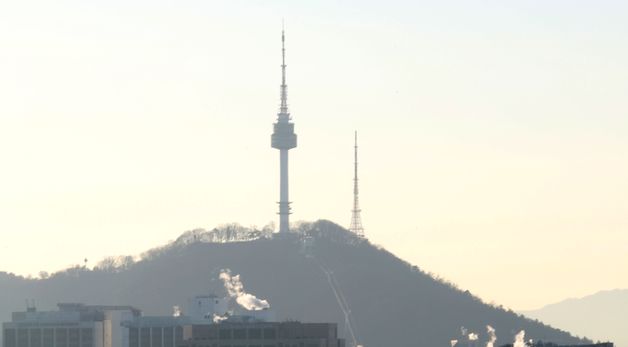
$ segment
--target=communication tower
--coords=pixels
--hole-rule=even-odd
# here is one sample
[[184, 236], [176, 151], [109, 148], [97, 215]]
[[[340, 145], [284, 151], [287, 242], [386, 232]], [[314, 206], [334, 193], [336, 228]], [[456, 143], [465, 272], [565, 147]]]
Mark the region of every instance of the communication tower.
[[289, 216], [291, 212], [289, 197], [288, 170], [288, 151], [297, 146], [297, 137], [294, 131], [294, 123], [291, 122], [291, 117], [288, 110], [287, 97], [285, 50], [285, 33], [282, 29], [282, 82], [280, 88], [280, 107], [277, 116], [277, 120], [274, 124], [274, 130], [271, 139], [271, 147], [280, 150], [280, 193], [279, 210], [280, 222], [279, 233], [285, 233], [289, 232]]
[[358, 155], [357, 134], [357, 130], [354, 135], [355, 136], [354, 153], [354, 186], [353, 193], [354, 197], [352, 214], [350, 227], [349, 230], [359, 236], [364, 238], [364, 230], [362, 224], [360, 215], [361, 209], [359, 208], [358, 187]]

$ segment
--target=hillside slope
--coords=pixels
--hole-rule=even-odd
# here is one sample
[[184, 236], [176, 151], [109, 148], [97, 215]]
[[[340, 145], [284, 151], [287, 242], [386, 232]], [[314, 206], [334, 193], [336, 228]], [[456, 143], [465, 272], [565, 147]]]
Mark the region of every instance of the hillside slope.
[[449, 346], [450, 339], [459, 337], [461, 326], [480, 334], [480, 341], [486, 341], [486, 325], [490, 324], [497, 329], [498, 344], [508, 343], [519, 330], [525, 329], [529, 338], [566, 343], [583, 342], [568, 334], [495, 307], [488, 306], [470, 294], [434, 279], [419, 269], [399, 259], [390, 253], [354, 236], [334, 223], [321, 221], [304, 225], [290, 237], [270, 237], [269, 231], [249, 231], [235, 227], [210, 232], [196, 231], [186, 233], [171, 245], [150, 251], [135, 263], [129, 258], [122, 262], [109, 259], [93, 270], [78, 267], [57, 273], [46, 279], [30, 280], [6, 274], [0, 275], [0, 318], [7, 320], [13, 310], [23, 310], [24, 299], [34, 299], [40, 309], [49, 309], [61, 301], [107, 304], [132, 304], [148, 314], [171, 314], [172, 305], [183, 305], [187, 298], [212, 291], [220, 293], [223, 289], [218, 277], [220, 270], [228, 268], [241, 277], [247, 290], [268, 301], [280, 319], [338, 322], [342, 334], [344, 318], [322, 267], [331, 270], [345, 296], [353, 314], [360, 342], [369, 347]]
[[538, 310], [525, 312], [528, 316], [540, 319], [554, 325], [591, 338], [603, 340], [608, 339], [615, 343], [616, 347], [628, 347], [628, 289], [605, 291], [577, 299], [570, 299], [554, 304], [546, 306]]

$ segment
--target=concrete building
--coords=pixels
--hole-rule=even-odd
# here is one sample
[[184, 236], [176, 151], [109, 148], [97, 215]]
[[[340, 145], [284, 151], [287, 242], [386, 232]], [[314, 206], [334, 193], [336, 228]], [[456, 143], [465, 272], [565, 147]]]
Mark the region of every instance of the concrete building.
[[[610, 342], [600, 342], [592, 344], [570, 345], [561, 345], [550, 342], [546, 342], [536, 341], [530, 344], [527, 344], [527, 346], [534, 347], [614, 347], [614, 343]], [[513, 345], [508, 345], [511, 346]]]
[[184, 316], [147, 316], [145, 317], [139, 317], [131, 321], [123, 322], [123, 327], [128, 333], [128, 340], [124, 343], [122, 347], [178, 347], [183, 341], [183, 328], [192, 324], [191, 318]]
[[210, 327], [227, 320], [232, 321], [262, 322], [275, 320], [272, 311], [266, 309], [254, 311], [242, 310], [237, 312], [229, 311], [227, 299], [212, 295], [194, 297], [187, 302], [187, 306], [184, 310], [176, 309], [176, 315], [170, 316], [139, 316], [127, 321], [122, 322], [122, 326], [128, 333], [128, 339], [121, 347], [177, 347], [185, 345], [185, 331], [190, 331], [191, 327]]
[[34, 307], [30, 307], [24, 312], [13, 312], [11, 322], [3, 323], [3, 347], [120, 347], [128, 338], [126, 332], [119, 327], [123, 321], [131, 320], [140, 315], [140, 311], [130, 306], [99, 306], [74, 303], [59, 303], [57, 311], [37, 311]]
[[226, 299], [213, 295], [203, 295], [188, 299], [187, 306], [183, 310], [176, 306], [173, 316], [138, 316], [126, 321], [122, 322], [122, 327], [128, 334], [128, 339], [123, 342], [122, 347], [176, 347], [182, 343], [183, 339], [183, 327], [195, 324], [212, 324], [217, 317], [221, 317], [227, 315], [228, 311], [228, 303]]
[[214, 320], [214, 315], [223, 316], [227, 314], [228, 310], [228, 302], [227, 298], [221, 297], [211, 294], [209, 295], [201, 295], [188, 300], [186, 310], [182, 313], [196, 321]]
[[59, 310], [38, 312], [35, 308], [29, 308], [24, 312], [14, 312], [11, 322], [3, 323], [3, 347], [261, 347], [345, 347], [344, 340], [338, 338], [337, 324], [326, 323], [275, 322], [273, 313], [268, 309], [251, 311], [243, 310], [228, 310], [228, 302], [226, 298], [220, 298], [214, 295], [190, 298], [184, 311], [176, 307], [172, 316], [142, 316], [140, 311], [130, 306], [102, 306], [67, 303], [58, 304]]
[[236, 318], [210, 325], [193, 325], [185, 327], [183, 333], [183, 342], [177, 347], [300, 347], [345, 347], [344, 339], [338, 339], [337, 325], [332, 323], [271, 322], [249, 321], [245, 319], [240, 319]]

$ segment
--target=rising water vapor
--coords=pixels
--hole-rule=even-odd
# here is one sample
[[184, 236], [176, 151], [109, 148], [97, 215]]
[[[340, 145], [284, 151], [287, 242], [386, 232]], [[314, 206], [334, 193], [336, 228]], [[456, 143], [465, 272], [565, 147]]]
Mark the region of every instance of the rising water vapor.
[[231, 270], [227, 269], [222, 269], [219, 277], [223, 282], [224, 286], [230, 297], [236, 301], [239, 305], [248, 310], [256, 311], [270, 308], [268, 301], [262, 299], [258, 299], [255, 295], [246, 292], [240, 279], [240, 275], [232, 275]]
[[213, 323], [219, 323], [229, 318], [227, 317], [229, 316], [224, 316], [218, 315], [214, 313], [212, 319]]
[[525, 340], [524, 342], [525, 336], [525, 330], [521, 330], [515, 337], [515, 340], [513, 344], [513, 347], [525, 347]]
[[493, 347], [497, 339], [495, 330], [492, 326], [488, 325], [485, 327], [487, 328], [487, 332], [489, 337], [489, 341], [487, 342], [486, 347]]

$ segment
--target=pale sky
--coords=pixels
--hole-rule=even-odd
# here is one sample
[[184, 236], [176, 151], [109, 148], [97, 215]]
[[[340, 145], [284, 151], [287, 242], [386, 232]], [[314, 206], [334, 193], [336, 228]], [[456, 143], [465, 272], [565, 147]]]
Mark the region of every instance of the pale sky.
[[286, 22], [289, 101], [298, 136], [298, 147], [290, 152], [292, 221], [326, 218], [348, 227], [352, 200], [352, 131], [359, 131], [362, 217], [368, 239], [425, 270], [434, 272], [485, 299], [516, 309], [532, 309], [567, 298], [628, 286], [628, 2], [622, 1], [313, 1], [183, 1], [179, 0], [29, 1], [0, 2], [0, 234], [0, 270], [23, 274], [58, 270], [88, 258], [91, 266], [107, 255], [136, 254], [174, 239], [185, 230], [233, 222], [261, 226], [277, 219], [279, 153], [270, 148], [270, 136], [279, 101], [281, 20]]

